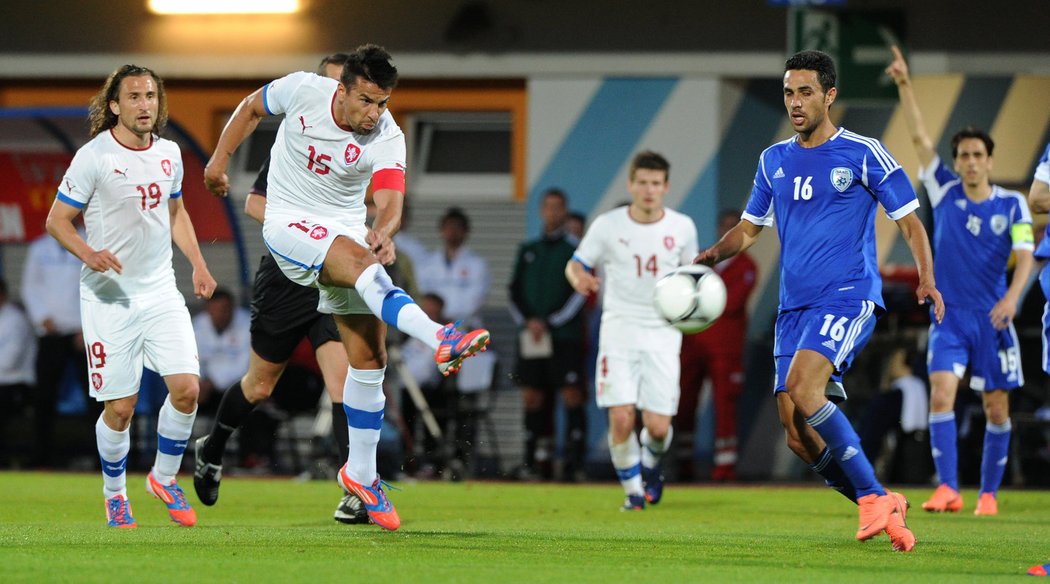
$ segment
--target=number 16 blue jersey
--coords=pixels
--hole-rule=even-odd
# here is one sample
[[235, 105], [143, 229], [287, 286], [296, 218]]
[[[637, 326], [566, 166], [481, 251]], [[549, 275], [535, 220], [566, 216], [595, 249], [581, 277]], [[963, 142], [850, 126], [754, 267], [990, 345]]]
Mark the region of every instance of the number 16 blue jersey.
[[881, 203], [891, 219], [898, 220], [917, 209], [919, 204], [910, 181], [899, 165], [878, 140], [840, 129], [827, 142], [812, 148], [801, 147], [794, 137], [770, 146], [761, 154], [752, 192], [742, 218], [756, 225], [771, 226], [775, 221], [781, 243], [781, 258], [779, 310], [784, 311], [815, 306], [839, 300], [869, 300], [884, 308], [881, 277], [878, 270], [874, 218], [877, 205]]

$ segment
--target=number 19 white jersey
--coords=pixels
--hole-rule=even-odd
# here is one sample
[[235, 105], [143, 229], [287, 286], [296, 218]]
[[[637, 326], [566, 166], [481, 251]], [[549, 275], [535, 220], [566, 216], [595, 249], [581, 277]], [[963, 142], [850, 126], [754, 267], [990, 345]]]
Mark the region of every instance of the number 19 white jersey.
[[[642, 334], [639, 329], [655, 329], [680, 339], [681, 335], [657, 315], [653, 303], [653, 293], [656, 281], [672, 269], [691, 262], [698, 252], [698, 239], [696, 227], [691, 218], [674, 210], [665, 208], [665, 217], [653, 223], [639, 223], [629, 216], [628, 207], [624, 206], [604, 213], [597, 217], [585, 234], [573, 257], [589, 269], [600, 268], [603, 275], [603, 308], [601, 332], [602, 343], [616, 343], [621, 334], [607, 335], [611, 328], [633, 330], [632, 334]], [[636, 339], [623, 338], [622, 342], [637, 346]]]
[[337, 125], [333, 111], [338, 85], [337, 81], [311, 73], [297, 72], [271, 82], [263, 90], [265, 108], [269, 114], [285, 114], [272, 149], [268, 181], [267, 210], [293, 214], [309, 211], [314, 216], [334, 219], [348, 225], [363, 224], [366, 218], [365, 195], [374, 174], [387, 169], [404, 174], [406, 153], [404, 135], [388, 110], [384, 112], [370, 134], [355, 133]]
[[88, 243], [95, 250], [109, 249], [123, 265], [121, 275], [112, 270], [100, 273], [84, 267], [81, 272], [81, 298], [106, 302], [125, 300], [177, 291], [173, 269], [169, 201], [182, 195], [183, 166], [180, 149], [175, 142], [154, 136], [150, 147], [134, 150], [119, 143], [109, 130], [99, 134], [77, 151], [59, 187], [56, 198], [83, 211]]

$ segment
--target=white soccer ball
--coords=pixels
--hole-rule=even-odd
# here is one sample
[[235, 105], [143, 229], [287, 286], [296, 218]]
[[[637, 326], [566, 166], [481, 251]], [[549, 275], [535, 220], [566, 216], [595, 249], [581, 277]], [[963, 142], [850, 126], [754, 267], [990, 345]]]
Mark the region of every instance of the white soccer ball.
[[679, 267], [666, 274], [656, 283], [653, 300], [656, 311], [665, 321], [686, 334], [693, 334], [702, 331], [712, 325], [725, 309], [727, 294], [725, 285], [721, 278], [712, 268], [697, 264], [692, 264]]

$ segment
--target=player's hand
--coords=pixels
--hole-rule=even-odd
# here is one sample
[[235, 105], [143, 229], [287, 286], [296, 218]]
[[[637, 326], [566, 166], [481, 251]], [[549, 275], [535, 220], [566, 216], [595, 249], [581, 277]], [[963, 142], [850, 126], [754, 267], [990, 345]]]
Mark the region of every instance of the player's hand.
[[382, 265], [392, 265], [396, 259], [396, 249], [393, 240], [388, 236], [369, 229], [366, 234], [365, 240], [369, 245], [371, 252]]
[[122, 274], [122, 265], [113, 253], [108, 250], [104, 249], [92, 253], [82, 261], [93, 271], [102, 273], [112, 268], [118, 274]]
[[226, 169], [217, 164], [209, 163], [204, 170], [204, 180], [206, 188], [215, 195], [221, 197], [227, 197], [230, 188], [229, 179], [226, 173]]
[[720, 255], [714, 247], [711, 247], [700, 252], [693, 260], [693, 264], [702, 264], [710, 267], [715, 265], [720, 260]]
[[942, 322], [944, 315], [945, 309], [942, 297], [940, 293], [933, 284], [927, 283], [920, 281], [919, 285], [916, 289], [916, 295], [920, 305], [926, 304], [928, 301], [933, 303], [934, 307], [934, 316], [938, 324]]
[[1004, 297], [997, 302], [989, 314], [992, 326], [998, 330], [1002, 330], [1007, 328], [1014, 318], [1016, 314], [1016, 302], [1008, 297]]
[[192, 278], [195, 296], [198, 298], [210, 299], [217, 286], [217, 282], [212, 276], [206, 266], [201, 268], [194, 268]]
[[573, 289], [585, 296], [599, 292], [600, 288], [600, 279], [591, 273], [583, 270], [576, 279], [575, 283], [573, 283]]
[[886, 67], [885, 72], [896, 84], [906, 83], [909, 78], [909, 72], [907, 64], [899, 48], [895, 45], [890, 47], [895, 59]]

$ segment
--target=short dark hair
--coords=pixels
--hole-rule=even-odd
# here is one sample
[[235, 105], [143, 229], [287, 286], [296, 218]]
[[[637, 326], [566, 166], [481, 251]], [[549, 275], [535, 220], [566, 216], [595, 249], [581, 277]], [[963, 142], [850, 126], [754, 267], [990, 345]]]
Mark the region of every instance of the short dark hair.
[[428, 299], [437, 302], [443, 311], [445, 305], [445, 301], [443, 297], [438, 294], [433, 292], [422, 294], [421, 299]]
[[986, 148], [988, 157], [992, 156], [994, 148], [994, 142], [990, 135], [983, 131], [973, 126], [966, 126], [954, 134], [951, 140], [951, 150], [953, 160], [957, 155], [958, 147], [962, 140], [967, 139], [980, 139], [984, 144]]
[[336, 65], [341, 67], [345, 65], [350, 58], [349, 53], [337, 52], [323, 57], [320, 62], [317, 69], [318, 75], [324, 76], [326, 66], [330, 64]]
[[455, 221], [459, 222], [466, 232], [470, 232], [470, 223], [469, 219], [463, 210], [458, 207], [451, 207], [446, 210], [439, 223], [439, 226], [443, 226], [450, 221]]
[[837, 78], [835, 63], [831, 56], [823, 52], [815, 50], [804, 50], [793, 55], [785, 62], [785, 72], [792, 70], [807, 70], [816, 72], [822, 89], [825, 93], [836, 86]]
[[670, 163], [662, 155], [650, 150], [644, 150], [635, 155], [631, 162], [629, 172], [629, 177], [633, 179], [636, 171], [639, 169], [645, 169], [663, 171], [665, 175], [665, 180], [669, 180], [669, 175]]
[[390, 62], [391, 56], [384, 48], [373, 44], [365, 44], [356, 48], [345, 63], [340, 80], [344, 87], [352, 87], [359, 77], [371, 82], [385, 90], [391, 90], [396, 86], [398, 79], [398, 71]]
[[552, 187], [543, 192], [542, 198], [553, 197], [560, 198], [563, 203], [567, 205], [568, 203], [568, 198], [566, 193], [561, 189], [556, 187]]

